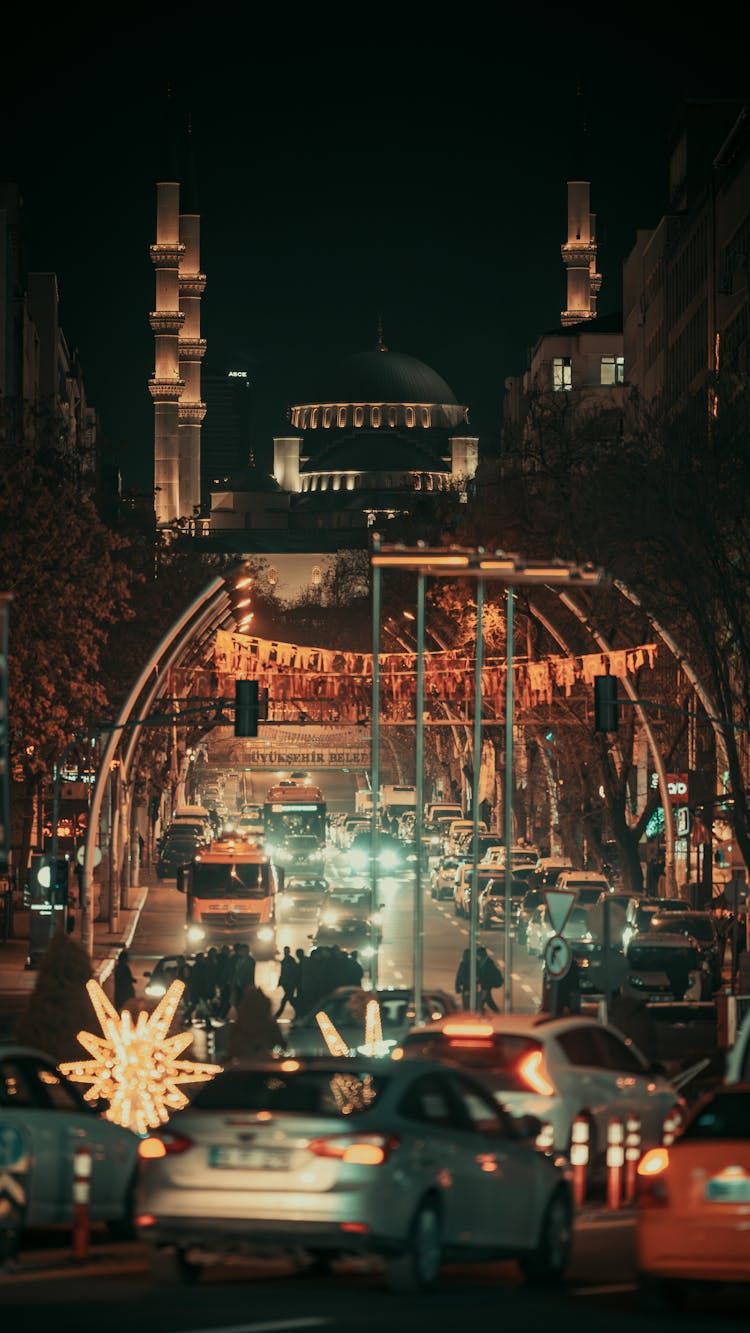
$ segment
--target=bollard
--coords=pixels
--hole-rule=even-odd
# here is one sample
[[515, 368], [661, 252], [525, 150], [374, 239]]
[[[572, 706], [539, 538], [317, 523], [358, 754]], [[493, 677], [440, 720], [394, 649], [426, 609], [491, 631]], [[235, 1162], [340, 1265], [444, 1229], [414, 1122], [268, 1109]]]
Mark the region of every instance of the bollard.
[[608, 1127], [606, 1159], [607, 1173], [607, 1205], [610, 1210], [617, 1210], [621, 1207], [624, 1157], [624, 1128], [622, 1120], [615, 1118], [610, 1118]]
[[577, 1116], [573, 1122], [571, 1130], [571, 1144], [570, 1159], [573, 1172], [573, 1187], [575, 1204], [579, 1208], [585, 1200], [589, 1157], [589, 1122], [587, 1118], [582, 1116]]
[[625, 1203], [632, 1203], [635, 1197], [637, 1177], [637, 1169], [641, 1154], [641, 1122], [639, 1116], [631, 1115], [626, 1120], [625, 1131]]
[[75, 1259], [82, 1260], [88, 1257], [90, 1230], [90, 1215], [89, 1210], [92, 1161], [90, 1149], [84, 1145], [75, 1149], [73, 1161], [73, 1255]]
[[549, 1122], [543, 1122], [541, 1129], [535, 1140], [535, 1147], [539, 1150], [546, 1153], [551, 1153], [554, 1148], [554, 1130], [553, 1125]]

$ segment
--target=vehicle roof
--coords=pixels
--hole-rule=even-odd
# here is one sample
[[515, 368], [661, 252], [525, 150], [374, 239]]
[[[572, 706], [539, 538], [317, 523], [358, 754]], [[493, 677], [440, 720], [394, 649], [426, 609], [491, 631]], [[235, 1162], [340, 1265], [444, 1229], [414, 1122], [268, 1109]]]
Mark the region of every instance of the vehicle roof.
[[560, 878], [567, 880], [579, 880], [585, 882], [598, 882], [603, 881], [609, 883], [606, 876], [600, 872], [590, 871], [581, 871], [568, 868], [561, 872]]
[[502, 1033], [525, 1034], [537, 1036], [580, 1028], [602, 1027], [597, 1019], [584, 1016], [566, 1016], [554, 1018], [543, 1013], [531, 1014], [514, 1014], [484, 1015], [480, 1018], [477, 1014], [469, 1011], [459, 1011], [429, 1022], [420, 1024], [411, 1029], [409, 1035], [415, 1032], [441, 1031], [445, 1024], [458, 1022], [491, 1024], [494, 1033]]

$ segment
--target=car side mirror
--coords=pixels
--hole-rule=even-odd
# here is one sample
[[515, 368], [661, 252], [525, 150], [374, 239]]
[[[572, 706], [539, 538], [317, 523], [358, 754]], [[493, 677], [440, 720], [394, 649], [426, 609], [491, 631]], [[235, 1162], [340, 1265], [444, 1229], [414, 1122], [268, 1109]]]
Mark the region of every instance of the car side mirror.
[[543, 1128], [543, 1123], [540, 1118], [532, 1114], [526, 1114], [515, 1117], [512, 1117], [512, 1124], [517, 1137], [522, 1140], [537, 1139]]

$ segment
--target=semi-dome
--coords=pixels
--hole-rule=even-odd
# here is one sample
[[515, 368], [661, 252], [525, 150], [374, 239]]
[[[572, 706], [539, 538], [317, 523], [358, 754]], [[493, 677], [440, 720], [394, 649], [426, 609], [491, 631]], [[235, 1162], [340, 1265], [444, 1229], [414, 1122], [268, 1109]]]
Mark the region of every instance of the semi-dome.
[[407, 354], [392, 352], [382, 346], [373, 350], [349, 355], [328, 378], [327, 388], [318, 401], [342, 403], [374, 403], [455, 405], [457, 401], [453, 391], [439, 374], [423, 362]]

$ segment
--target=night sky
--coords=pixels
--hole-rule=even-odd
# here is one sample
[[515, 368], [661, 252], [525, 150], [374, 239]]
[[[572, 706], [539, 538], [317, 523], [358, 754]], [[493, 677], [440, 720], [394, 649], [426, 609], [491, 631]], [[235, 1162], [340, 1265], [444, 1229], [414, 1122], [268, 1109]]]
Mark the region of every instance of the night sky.
[[[311, 31], [309, 44], [288, 49], [284, 28], [260, 32], [225, 8], [222, 30], [198, 10], [192, 37], [187, 8], [147, 20], [123, 10], [116, 34], [47, 28], [42, 49], [35, 32], [21, 33], [19, 56], [1, 90], [4, 125], [0, 178], [19, 182], [24, 200], [27, 268], [58, 273], [63, 331], [81, 358], [89, 397], [122, 469], [124, 487], [152, 489], [153, 413], [146, 380], [153, 369], [153, 341], [147, 314], [154, 304], [154, 275], [147, 248], [155, 238], [156, 181], [160, 175], [167, 84], [179, 130], [191, 116], [206, 290], [201, 308], [207, 371], [247, 368], [253, 380], [255, 456], [270, 468], [272, 434], [283, 425], [287, 405], [313, 392], [317, 373], [350, 353], [374, 347], [379, 315], [388, 347], [431, 364], [470, 408], [472, 424], [490, 446], [500, 423], [504, 378], [525, 369], [527, 351], [542, 331], [558, 326], [566, 292], [559, 247], [566, 237], [566, 179], [588, 177], [599, 231], [600, 313], [620, 310], [622, 264], [640, 228], [654, 226], [666, 208], [668, 131], [683, 96], [742, 96], [747, 90], [743, 44], [703, 32], [647, 41], [631, 31], [648, 20], [620, 10], [630, 35], [603, 28], [597, 10], [538, 10], [534, 25], [504, 18], [498, 35], [490, 27], [437, 46], [401, 39], [338, 45], [332, 34]], [[388, 37], [389, 18], [382, 12], [379, 36]]]

